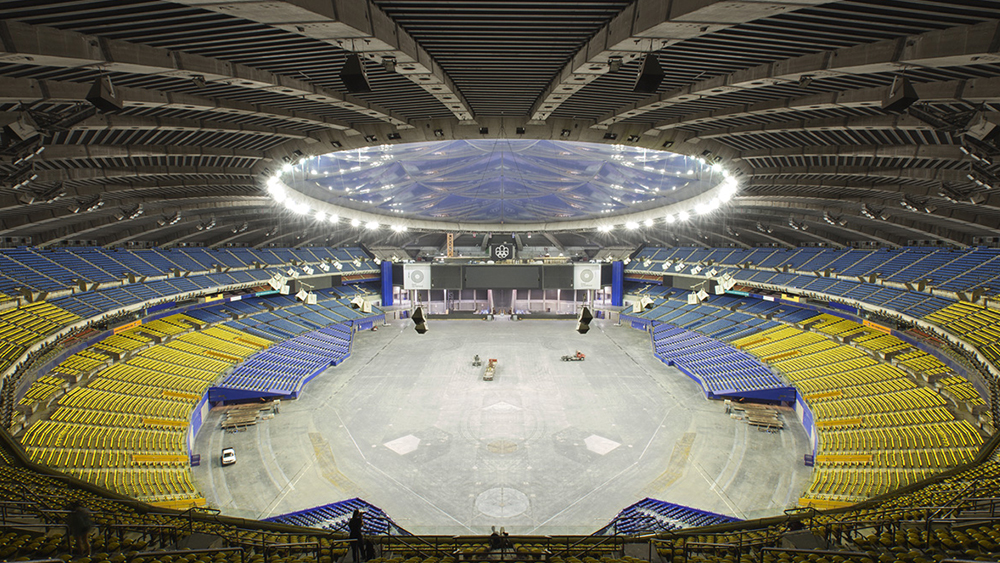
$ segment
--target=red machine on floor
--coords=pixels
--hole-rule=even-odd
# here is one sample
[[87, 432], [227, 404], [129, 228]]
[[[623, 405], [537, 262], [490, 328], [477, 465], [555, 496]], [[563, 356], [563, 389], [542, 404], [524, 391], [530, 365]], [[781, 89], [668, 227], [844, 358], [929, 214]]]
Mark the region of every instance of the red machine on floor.
[[562, 361], [585, 361], [585, 354], [578, 350], [572, 355], [565, 355], [561, 357]]
[[483, 380], [488, 381], [492, 381], [494, 377], [497, 363], [499, 361], [496, 359], [489, 359], [488, 363], [483, 376]]

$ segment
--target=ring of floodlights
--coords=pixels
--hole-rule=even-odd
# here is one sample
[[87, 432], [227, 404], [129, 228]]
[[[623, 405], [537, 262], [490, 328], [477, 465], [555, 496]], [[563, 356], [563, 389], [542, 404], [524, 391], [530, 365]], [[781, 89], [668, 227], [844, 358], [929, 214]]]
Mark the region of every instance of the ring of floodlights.
[[[606, 216], [547, 222], [515, 222], [509, 223], [463, 222], [400, 217], [364, 211], [329, 203], [301, 193], [289, 187], [282, 179], [283, 174], [292, 170], [292, 165], [287, 164], [277, 173], [266, 179], [266, 189], [272, 200], [294, 214], [313, 217], [317, 222], [328, 222], [332, 224], [347, 221], [355, 228], [379, 229], [386, 226], [397, 232], [412, 230], [465, 232], [472, 231], [500, 231], [517, 233], [532, 232], [548, 232], [589, 231], [609, 232], [618, 229], [633, 229], [658, 226], [668, 227], [673, 224], [682, 223], [694, 217], [711, 213], [730, 201], [739, 190], [739, 181], [718, 163], [709, 165], [713, 171], [722, 175], [723, 180], [708, 190], [683, 201], [634, 212]], [[703, 165], [709, 166], [702, 158], [697, 158]]]

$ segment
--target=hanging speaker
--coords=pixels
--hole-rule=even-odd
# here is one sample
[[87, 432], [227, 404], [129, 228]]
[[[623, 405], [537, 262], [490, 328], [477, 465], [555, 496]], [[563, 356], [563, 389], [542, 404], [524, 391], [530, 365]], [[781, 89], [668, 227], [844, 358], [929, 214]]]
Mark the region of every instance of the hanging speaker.
[[882, 105], [882, 109], [888, 112], [897, 113], [904, 111], [911, 105], [920, 99], [919, 98], [909, 80], [902, 76], [896, 76], [893, 81], [888, 94], [883, 100]]
[[663, 79], [664, 75], [662, 68], [656, 55], [652, 53], [645, 56], [633, 88], [633, 92], [651, 94], [656, 93]]
[[588, 332], [590, 328], [590, 322], [592, 321], [593, 317], [588, 307], [583, 307], [580, 315], [578, 319], [577, 332], [584, 334]]
[[102, 112], [117, 111], [123, 109], [123, 102], [114, 87], [109, 76], [104, 75], [97, 78], [87, 95], [85, 99]]
[[368, 81], [364, 64], [360, 57], [354, 53], [349, 53], [341, 71], [340, 76], [347, 92], [352, 93], [367, 93], [372, 91]]
[[412, 314], [411, 317], [415, 325], [414, 328], [418, 334], [422, 334], [426, 333], [428, 329], [426, 323], [426, 319], [422, 310], [422, 307], [417, 307]]

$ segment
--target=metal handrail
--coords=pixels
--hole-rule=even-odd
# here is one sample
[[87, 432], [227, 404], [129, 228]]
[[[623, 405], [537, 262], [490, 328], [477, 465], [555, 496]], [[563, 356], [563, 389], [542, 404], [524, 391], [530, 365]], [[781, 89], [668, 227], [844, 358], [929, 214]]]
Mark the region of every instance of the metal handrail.
[[224, 548], [212, 548], [185, 550], [151, 551], [137, 552], [127, 556], [126, 562], [130, 562], [139, 557], [157, 557], [206, 553], [239, 552], [241, 563], [246, 563], [246, 553], [242, 548], [236, 547], [228, 547]]
[[[427, 555], [417, 547], [408, 542], [407, 540], [415, 539], [426, 545], [432, 550], [437, 553], [446, 556], [452, 555], [451, 554], [431, 543], [421, 536], [386, 536], [387, 541], [385, 543], [386, 545], [391, 547], [392, 543], [398, 543], [414, 551], [422, 556], [427, 557]], [[349, 539], [343, 541], [354, 541]]]
[[764, 552], [779, 552], [788, 553], [811, 554], [836, 555], [846, 557], [868, 557], [868, 553], [857, 551], [823, 550], [813, 549], [784, 548], [775, 547], [766, 547], [761, 550]]
[[[595, 548], [599, 547], [610, 541], [616, 542], [621, 538], [617, 535], [605, 536], [600, 536], [595, 533], [581, 538], [572, 544], [568, 544], [564, 550], [552, 552], [552, 557], [560, 556], [560, 555], [568, 553], [577, 546], [583, 543], [596, 538], [601, 538], [599, 541], [595, 542], [577, 555], [580, 556], [588, 553]], [[621, 547], [618, 547], [619, 551], [621, 551]]]
[[272, 550], [288, 549], [290, 551], [294, 549], [297, 550], [305, 548], [315, 548], [316, 560], [318, 561], [320, 557], [321, 546], [319, 542], [311, 542], [289, 543], [266, 543], [262, 546], [264, 562], [268, 563]]

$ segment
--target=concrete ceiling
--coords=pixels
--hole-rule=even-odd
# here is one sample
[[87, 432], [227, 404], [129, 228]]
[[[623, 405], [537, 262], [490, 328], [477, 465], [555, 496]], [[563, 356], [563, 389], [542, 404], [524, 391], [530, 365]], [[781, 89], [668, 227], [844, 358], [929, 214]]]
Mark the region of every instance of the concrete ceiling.
[[[911, 240], [970, 246], [980, 237], [1000, 237], [1000, 148], [981, 134], [1000, 120], [1000, 1], [984, 0], [697, 0], [490, 1], [458, 3], [441, 0], [208, 0], [160, 1], [0, 1], [0, 124], [8, 126], [0, 144], [0, 238], [54, 246], [78, 239], [108, 245], [137, 241], [173, 244], [336, 242], [406, 245], [441, 241], [443, 233], [372, 231], [291, 214], [268, 199], [264, 181], [287, 162], [343, 148], [425, 141], [513, 138], [583, 141], [664, 149], [720, 162], [740, 174], [741, 191], [730, 206], [690, 221], [607, 233], [552, 231], [546, 243], [604, 245], [642, 244], [908, 244]], [[372, 92], [348, 93], [339, 72], [352, 54], [363, 58]], [[633, 92], [642, 59], [655, 52], [664, 77], [655, 94]], [[920, 99], [901, 113], [882, 109], [894, 80], [906, 77]], [[96, 110], [86, 99], [96, 79], [108, 76], [124, 108]]]

